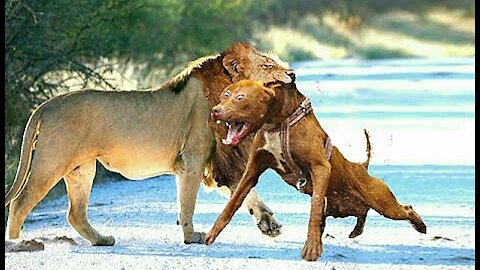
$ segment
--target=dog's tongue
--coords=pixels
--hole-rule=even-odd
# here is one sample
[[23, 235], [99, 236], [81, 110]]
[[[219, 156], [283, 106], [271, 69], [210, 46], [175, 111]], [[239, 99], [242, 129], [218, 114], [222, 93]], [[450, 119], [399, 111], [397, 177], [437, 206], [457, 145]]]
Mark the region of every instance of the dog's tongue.
[[222, 140], [222, 143], [226, 145], [236, 144], [238, 141], [240, 133], [244, 124], [239, 122], [238, 123], [234, 123], [230, 125], [228, 131], [227, 136], [226, 138]]

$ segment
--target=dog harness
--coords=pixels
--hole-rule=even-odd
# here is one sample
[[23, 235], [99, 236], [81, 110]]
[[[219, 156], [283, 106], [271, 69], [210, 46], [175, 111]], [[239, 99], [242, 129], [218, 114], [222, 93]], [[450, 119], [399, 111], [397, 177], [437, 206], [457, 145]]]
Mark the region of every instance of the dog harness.
[[[294, 113], [291, 115], [281, 123], [280, 136], [281, 150], [287, 166], [292, 173], [284, 177], [288, 178], [292, 178], [297, 179], [296, 185], [295, 185], [298, 191], [303, 192], [303, 187], [305, 187], [307, 183], [307, 179], [302, 169], [296, 164], [291, 155], [290, 151], [289, 132], [289, 128], [295, 124], [304, 117], [313, 111], [310, 100], [311, 99], [305, 98]], [[325, 155], [328, 161], [331, 156], [333, 146], [330, 139], [327, 134], [327, 137], [325, 143]]]

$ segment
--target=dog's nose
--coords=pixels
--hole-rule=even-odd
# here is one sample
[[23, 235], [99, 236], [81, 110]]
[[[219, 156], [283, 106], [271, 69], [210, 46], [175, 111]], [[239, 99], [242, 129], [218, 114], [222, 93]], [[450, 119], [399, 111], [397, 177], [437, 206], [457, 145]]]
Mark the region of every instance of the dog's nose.
[[220, 107], [216, 106], [212, 108], [212, 112], [215, 114], [219, 114], [221, 111]]
[[218, 120], [221, 114], [221, 108], [218, 106], [216, 106], [212, 108], [212, 115], [214, 119], [214, 120]]

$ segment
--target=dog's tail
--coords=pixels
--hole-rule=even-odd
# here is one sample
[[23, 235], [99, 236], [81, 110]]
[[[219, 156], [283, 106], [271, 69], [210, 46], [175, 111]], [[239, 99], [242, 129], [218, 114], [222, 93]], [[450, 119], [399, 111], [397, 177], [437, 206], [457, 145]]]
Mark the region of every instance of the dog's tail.
[[368, 169], [369, 164], [371, 157], [371, 146], [369, 136], [368, 130], [364, 129], [364, 133], [366, 138], [366, 144], [367, 160], [361, 164], [367, 169]]

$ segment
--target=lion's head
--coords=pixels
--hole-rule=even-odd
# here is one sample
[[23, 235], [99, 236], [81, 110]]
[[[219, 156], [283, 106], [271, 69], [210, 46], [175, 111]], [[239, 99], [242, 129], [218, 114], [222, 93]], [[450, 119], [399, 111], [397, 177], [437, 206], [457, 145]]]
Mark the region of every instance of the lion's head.
[[260, 53], [253, 47], [248, 44], [239, 42], [234, 44], [225, 51], [225, 55], [222, 61], [223, 66], [230, 74], [234, 83], [244, 79], [248, 79], [262, 81], [264, 84], [275, 83], [279, 82], [288, 84], [293, 82], [295, 78], [294, 71], [285, 64], [275, 60], [271, 57], [265, 54]]

